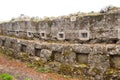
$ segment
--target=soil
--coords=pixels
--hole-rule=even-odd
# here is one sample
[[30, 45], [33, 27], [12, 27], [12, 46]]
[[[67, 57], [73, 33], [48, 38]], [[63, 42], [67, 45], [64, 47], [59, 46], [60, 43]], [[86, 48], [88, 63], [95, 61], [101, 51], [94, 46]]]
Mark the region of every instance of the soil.
[[79, 79], [73, 78], [75, 79], [71, 78], [65, 77], [62, 75], [60, 75], [56, 73], [41, 73], [39, 72], [34, 68], [27, 67], [29, 66], [24, 62], [22, 62], [19, 60], [12, 59], [5, 55], [1, 54], [0, 55], [0, 74], [5, 73], [7, 73], [14, 76], [15, 78], [15, 80], [82, 80], [84, 79]]

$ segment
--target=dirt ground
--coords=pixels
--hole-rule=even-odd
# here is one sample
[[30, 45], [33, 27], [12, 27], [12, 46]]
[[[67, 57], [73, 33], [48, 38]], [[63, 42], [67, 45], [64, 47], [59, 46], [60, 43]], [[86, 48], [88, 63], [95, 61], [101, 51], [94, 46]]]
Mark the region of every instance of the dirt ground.
[[8, 57], [4, 55], [1, 55], [0, 53], [0, 74], [5, 73], [7, 73], [13, 75], [15, 78], [15, 80], [81, 80], [83, 79], [79, 79], [67, 78], [63, 76], [59, 75], [56, 73], [41, 73], [35, 70], [35, 68], [32, 68], [28, 67], [28, 65], [27, 64], [22, 62], [18, 60], [11, 59]]

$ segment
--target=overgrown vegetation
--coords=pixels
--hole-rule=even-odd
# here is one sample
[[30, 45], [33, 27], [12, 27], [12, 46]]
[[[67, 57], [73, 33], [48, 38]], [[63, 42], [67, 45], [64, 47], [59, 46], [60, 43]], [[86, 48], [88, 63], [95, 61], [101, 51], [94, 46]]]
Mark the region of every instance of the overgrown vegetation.
[[31, 78], [27, 78], [24, 80], [33, 80]]
[[44, 72], [48, 73], [52, 71], [49, 69], [47, 69], [43, 67], [38, 67], [37, 70], [42, 73], [46, 73]]
[[0, 80], [14, 80], [14, 77], [12, 75], [5, 73], [0, 75]]
[[71, 66], [66, 64], [61, 64], [60, 69], [60, 74], [68, 75], [71, 74], [71, 73], [73, 70]]
[[4, 54], [5, 52], [1, 46], [0, 49], [0, 54]]

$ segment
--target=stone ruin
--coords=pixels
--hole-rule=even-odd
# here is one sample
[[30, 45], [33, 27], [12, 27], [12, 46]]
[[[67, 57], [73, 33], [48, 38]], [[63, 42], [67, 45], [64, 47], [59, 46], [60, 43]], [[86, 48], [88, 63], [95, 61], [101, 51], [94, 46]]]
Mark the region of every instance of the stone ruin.
[[84, 76], [85, 80], [119, 80], [120, 78], [120, 9], [116, 9], [118, 10], [101, 13], [91, 13], [86, 15], [86, 14], [82, 15], [78, 14], [51, 19], [49, 18], [42, 20], [35, 20], [27, 19], [13, 20], [8, 22], [4, 22], [0, 24], [0, 45], [8, 55], [12, 56], [15, 58], [19, 58], [22, 60], [31, 61], [29, 62], [35, 63], [39, 62], [40, 64], [39, 65], [43, 66], [48, 69], [50, 69], [59, 73], [62, 73], [67, 75], [69, 74], [73, 76], [73, 75]]

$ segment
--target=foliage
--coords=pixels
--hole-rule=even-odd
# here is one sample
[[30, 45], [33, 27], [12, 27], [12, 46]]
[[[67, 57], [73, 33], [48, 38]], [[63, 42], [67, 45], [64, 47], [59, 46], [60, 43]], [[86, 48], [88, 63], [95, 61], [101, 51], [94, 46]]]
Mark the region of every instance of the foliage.
[[40, 68], [39, 66], [38, 71], [42, 73], [46, 72], [48, 72], [46, 73], [51, 72], [51, 70], [41, 67]]
[[36, 66], [33, 64], [28, 64], [28, 67], [32, 68]]
[[0, 49], [0, 54], [4, 54], [5, 52], [1, 46]]
[[33, 80], [31, 78], [27, 78], [24, 80]]
[[0, 80], [2, 79], [3, 80], [14, 80], [14, 77], [11, 75], [5, 73], [0, 75]]
[[72, 70], [72, 67], [71, 66], [66, 64], [62, 64], [60, 67], [60, 73], [63, 74], [67, 75], [71, 74]]
[[41, 67], [39, 67], [38, 70], [39, 71], [42, 73], [45, 72], [45, 68]]

